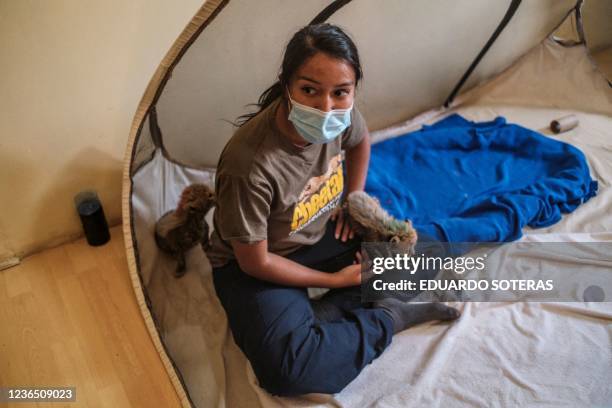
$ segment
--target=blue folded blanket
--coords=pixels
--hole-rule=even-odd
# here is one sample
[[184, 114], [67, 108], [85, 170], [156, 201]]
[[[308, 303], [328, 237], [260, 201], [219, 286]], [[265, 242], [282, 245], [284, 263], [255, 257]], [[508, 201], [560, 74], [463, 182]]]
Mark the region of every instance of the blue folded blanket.
[[396, 217], [411, 219], [417, 231], [447, 242], [505, 242], [521, 238], [523, 226], [544, 227], [561, 220], [561, 214], [570, 212], [596, 194], [597, 182], [592, 180], [583, 153], [571, 145], [551, 139], [529, 129], [508, 122], [501, 116], [492, 121], [479, 123], [468, 121], [456, 113], [437, 123], [414, 132], [372, 145], [371, 159], [365, 190], [372, 195], [378, 197], [383, 207]]

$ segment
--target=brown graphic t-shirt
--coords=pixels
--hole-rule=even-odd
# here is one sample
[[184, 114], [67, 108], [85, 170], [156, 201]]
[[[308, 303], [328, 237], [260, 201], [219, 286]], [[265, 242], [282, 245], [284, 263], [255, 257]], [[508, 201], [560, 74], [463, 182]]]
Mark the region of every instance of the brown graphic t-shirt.
[[275, 114], [281, 99], [277, 100], [237, 130], [225, 147], [218, 162], [215, 184], [217, 203], [213, 217], [214, 230], [211, 237], [211, 245], [207, 255], [213, 267], [220, 267], [235, 257], [229, 241], [233, 239], [246, 243], [253, 243], [267, 239], [269, 252], [285, 256], [303, 245], [316, 243], [323, 236], [326, 224], [333, 209], [339, 204], [344, 186], [341, 150], [349, 149], [361, 142], [366, 126], [363, 118], [356, 108], [352, 110], [351, 125], [341, 136], [326, 144], [313, 144], [303, 147], [298, 147], [280, 133], [275, 123]]

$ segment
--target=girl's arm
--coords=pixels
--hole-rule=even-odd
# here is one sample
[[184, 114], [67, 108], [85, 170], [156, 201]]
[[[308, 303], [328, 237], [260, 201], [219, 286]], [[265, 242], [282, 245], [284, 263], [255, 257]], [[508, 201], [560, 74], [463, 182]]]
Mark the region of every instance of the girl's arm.
[[355, 191], [360, 191], [364, 190], [370, 155], [370, 138], [368, 130], [366, 128], [363, 133], [365, 133], [360, 143], [346, 151], [346, 155], [345, 160], [347, 176], [346, 190], [346, 194]]
[[268, 252], [267, 240], [251, 244], [243, 243], [236, 240], [230, 240], [239, 266], [246, 274], [262, 280], [284, 285], [298, 287], [310, 287], [335, 288], [358, 285], [361, 283], [361, 264], [350, 265], [335, 273], [328, 273], [309, 268], [284, 257]]

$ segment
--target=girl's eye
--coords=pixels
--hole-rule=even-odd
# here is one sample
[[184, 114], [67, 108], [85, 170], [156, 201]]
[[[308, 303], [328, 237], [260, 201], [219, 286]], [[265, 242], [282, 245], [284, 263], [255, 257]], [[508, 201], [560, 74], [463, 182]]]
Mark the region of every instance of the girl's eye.
[[302, 86], [302, 91], [307, 94], [309, 95], [313, 95], [315, 93], [315, 89], [311, 87], [307, 86], [303, 87]]
[[335, 95], [339, 97], [342, 97], [348, 95], [350, 93], [349, 90], [345, 89], [339, 89], [335, 91]]

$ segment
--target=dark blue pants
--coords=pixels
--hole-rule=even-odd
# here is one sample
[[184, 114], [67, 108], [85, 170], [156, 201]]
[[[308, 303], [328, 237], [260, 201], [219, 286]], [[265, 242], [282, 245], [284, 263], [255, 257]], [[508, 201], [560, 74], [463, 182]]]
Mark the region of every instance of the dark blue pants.
[[[325, 321], [316, 318], [306, 289], [279, 285], [253, 278], [243, 272], [234, 260], [222, 267], [213, 269], [214, 284], [218, 296], [225, 310], [234, 339], [249, 360], [262, 388], [275, 395], [291, 396], [309, 393], [337, 393], [356, 377], [364, 367], [381, 354], [390, 343], [393, 335], [392, 320], [382, 309], [367, 308], [359, 302], [359, 286], [329, 291], [336, 304], [343, 309], [343, 316], [335, 321]], [[324, 238], [313, 245], [303, 247], [286, 257], [304, 265], [328, 272], [335, 272], [353, 261], [355, 252], [359, 250], [360, 242], [357, 238], [344, 243], [333, 236], [334, 223], [329, 222]]]

